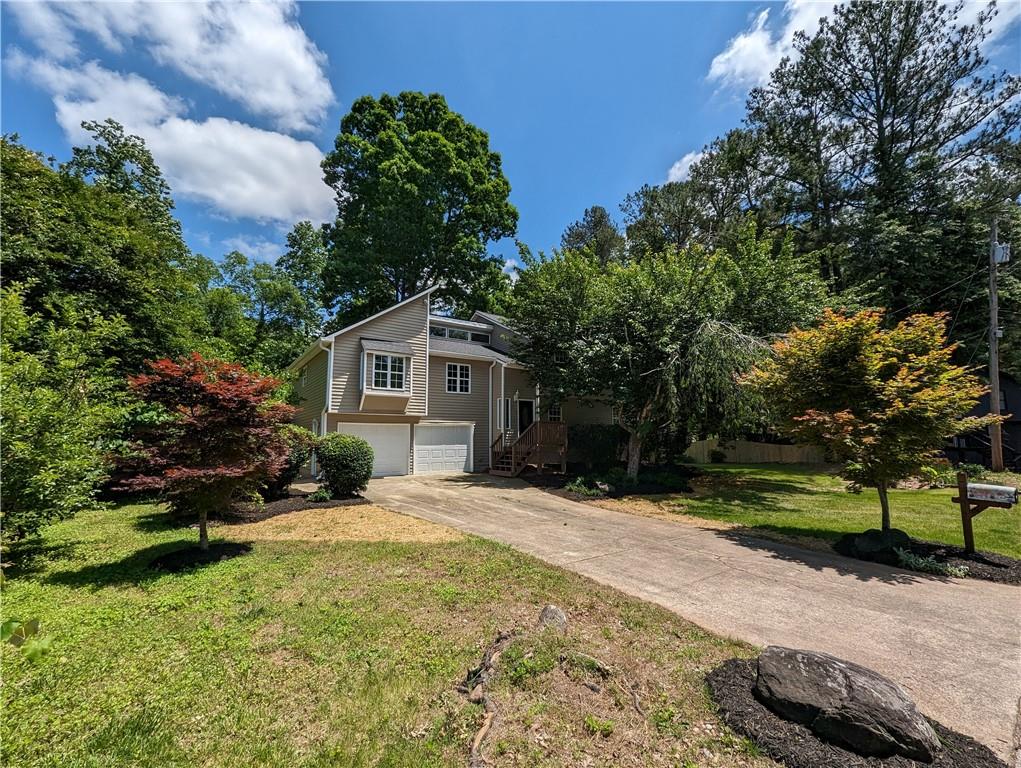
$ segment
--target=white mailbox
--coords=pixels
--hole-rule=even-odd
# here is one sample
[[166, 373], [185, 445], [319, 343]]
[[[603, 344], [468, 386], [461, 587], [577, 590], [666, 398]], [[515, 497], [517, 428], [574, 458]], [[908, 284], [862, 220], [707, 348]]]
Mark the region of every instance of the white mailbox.
[[985, 484], [968, 483], [967, 488], [967, 497], [969, 501], [992, 502], [1000, 504], [1007, 504], [1012, 505], [1018, 502], [1018, 490], [1014, 487]]

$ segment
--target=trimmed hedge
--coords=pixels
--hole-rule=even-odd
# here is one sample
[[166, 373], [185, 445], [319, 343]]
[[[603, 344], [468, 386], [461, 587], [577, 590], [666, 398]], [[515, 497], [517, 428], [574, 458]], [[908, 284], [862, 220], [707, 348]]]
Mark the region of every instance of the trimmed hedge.
[[320, 439], [316, 450], [319, 466], [323, 474], [325, 484], [333, 498], [346, 498], [356, 495], [367, 486], [372, 473], [374, 455], [371, 446], [363, 439], [355, 436], [338, 433], [329, 433]]

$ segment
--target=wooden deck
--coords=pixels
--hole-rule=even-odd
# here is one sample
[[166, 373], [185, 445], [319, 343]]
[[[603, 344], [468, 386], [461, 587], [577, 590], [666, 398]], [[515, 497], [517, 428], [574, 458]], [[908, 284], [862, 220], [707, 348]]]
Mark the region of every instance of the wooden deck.
[[491, 446], [490, 474], [513, 477], [518, 475], [525, 467], [532, 465], [541, 470], [545, 464], [559, 464], [561, 471], [566, 471], [567, 435], [567, 426], [562, 422], [536, 421], [529, 425], [517, 438], [502, 432]]

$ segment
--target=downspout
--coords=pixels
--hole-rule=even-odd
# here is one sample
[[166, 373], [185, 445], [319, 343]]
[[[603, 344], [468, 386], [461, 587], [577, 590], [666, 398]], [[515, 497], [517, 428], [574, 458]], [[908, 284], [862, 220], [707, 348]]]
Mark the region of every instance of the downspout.
[[488, 378], [489, 387], [488, 388], [488, 444], [486, 460], [490, 467], [492, 464], [491, 458], [493, 442], [492, 436], [493, 426], [493, 405], [492, 401], [493, 397], [493, 369], [497, 363], [494, 359], [489, 367]]
[[506, 434], [510, 425], [504, 421], [509, 421], [509, 414], [505, 409], [505, 372], [506, 364], [501, 362], [501, 385], [499, 411], [499, 419], [503, 434]]

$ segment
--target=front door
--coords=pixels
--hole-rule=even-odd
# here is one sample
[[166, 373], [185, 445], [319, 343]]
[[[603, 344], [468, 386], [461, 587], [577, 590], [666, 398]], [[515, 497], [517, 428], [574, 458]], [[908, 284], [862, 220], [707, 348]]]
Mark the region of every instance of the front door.
[[518, 435], [522, 434], [534, 421], [534, 402], [531, 400], [518, 400]]

